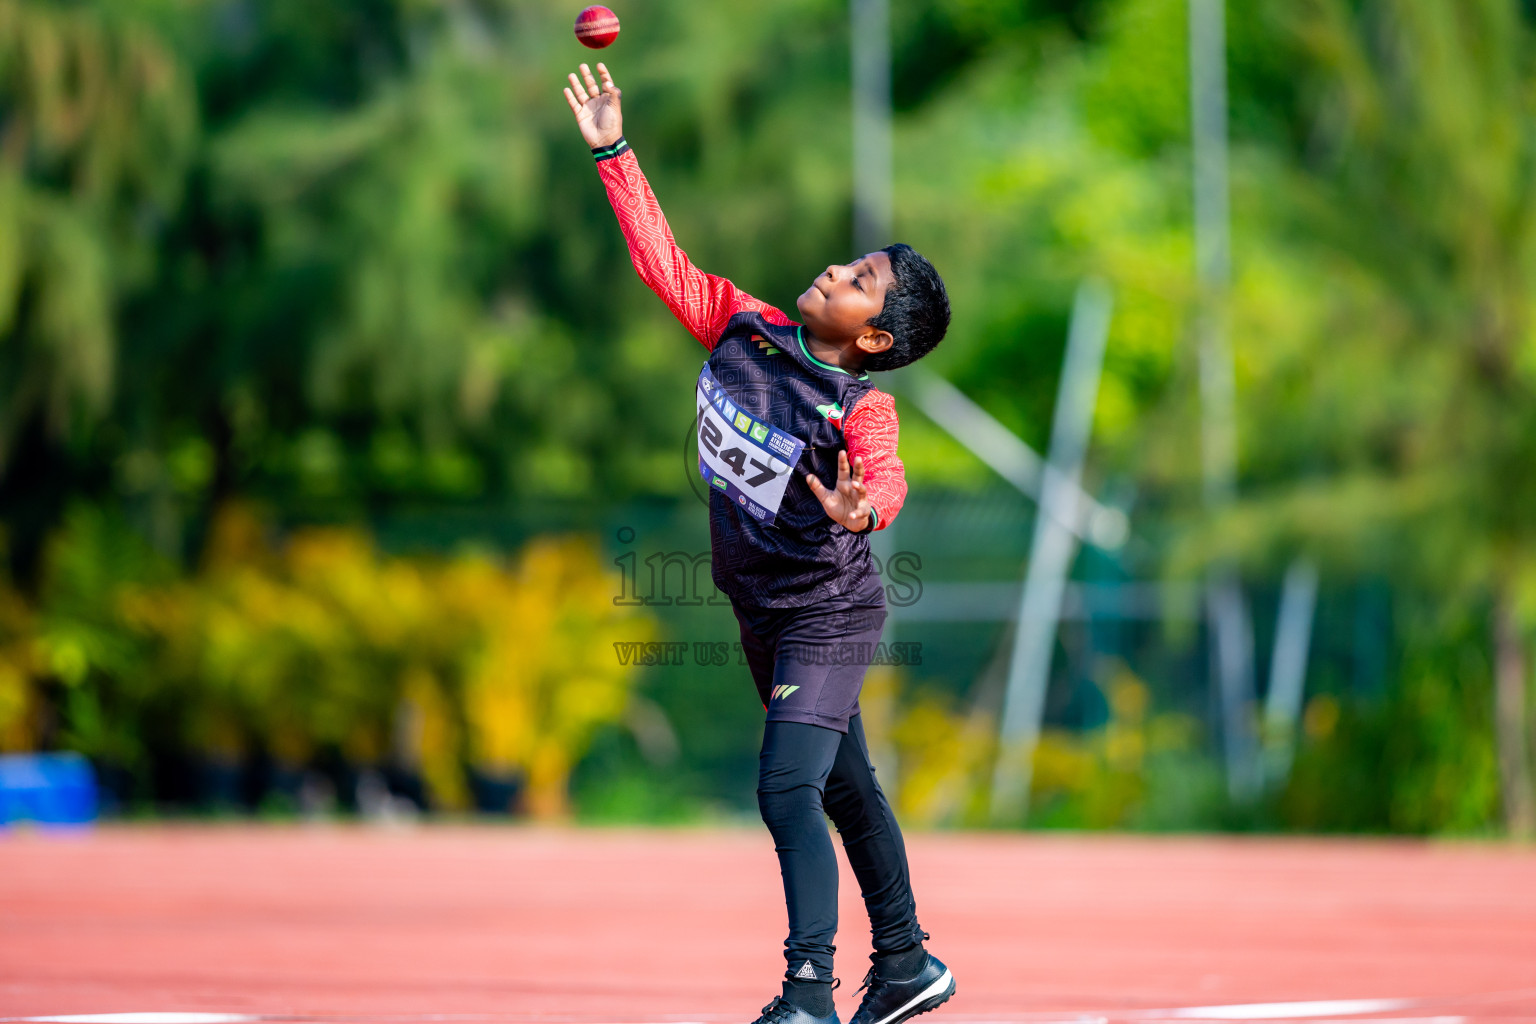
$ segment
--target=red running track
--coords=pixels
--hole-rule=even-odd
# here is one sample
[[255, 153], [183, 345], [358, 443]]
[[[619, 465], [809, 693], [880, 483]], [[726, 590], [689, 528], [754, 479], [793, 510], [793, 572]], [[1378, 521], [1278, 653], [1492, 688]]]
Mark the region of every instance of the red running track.
[[[0, 1017], [191, 1011], [358, 1021], [452, 1020], [621, 1022], [750, 1021], [778, 988], [784, 915], [771, 843], [762, 831], [591, 831], [506, 827], [235, 827], [108, 827], [75, 836], [0, 831]], [[1536, 852], [1520, 847], [1367, 841], [938, 834], [908, 840], [921, 919], [958, 978], [957, 998], [923, 1021], [1149, 1021], [1161, 1017], [1457, 1024], [1536, 1020]], [[845, 867], [838, 1009], [846, 1021], [866, 965], [868, 925]], [[1364, 999], [1407, 1002], [1311, 1007], [1250, 1006], [1169, 1014], [1154, 1011], [1231, 1004]]]

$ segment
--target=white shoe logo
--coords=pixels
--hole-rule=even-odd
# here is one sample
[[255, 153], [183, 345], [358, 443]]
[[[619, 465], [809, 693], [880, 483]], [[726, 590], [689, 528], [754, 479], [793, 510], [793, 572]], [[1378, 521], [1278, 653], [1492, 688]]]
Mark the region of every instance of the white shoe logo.
[[798, 979], [803, 979], [816, 980], [817, 976], [813, 965], [807, 960], [794, 976]]

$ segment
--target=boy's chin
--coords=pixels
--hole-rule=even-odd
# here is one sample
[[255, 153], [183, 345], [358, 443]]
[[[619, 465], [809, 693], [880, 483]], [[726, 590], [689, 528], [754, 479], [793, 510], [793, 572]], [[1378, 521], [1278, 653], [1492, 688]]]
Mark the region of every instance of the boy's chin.
[[824, 297], [812, 285], [796, 299], [796, 307], [801, 317], [801, 320], [809, 326], [809, 321], [815, 317], [813, 311]]

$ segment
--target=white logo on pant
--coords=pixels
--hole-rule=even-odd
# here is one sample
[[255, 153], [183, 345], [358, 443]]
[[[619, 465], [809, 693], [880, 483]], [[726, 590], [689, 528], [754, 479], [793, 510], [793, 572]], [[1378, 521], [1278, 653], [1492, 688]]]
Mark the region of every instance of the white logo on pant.
[[804, 979], [816, 980], [816, 973], [812, 964], [807, 960], [796, 973], [795, 978]]

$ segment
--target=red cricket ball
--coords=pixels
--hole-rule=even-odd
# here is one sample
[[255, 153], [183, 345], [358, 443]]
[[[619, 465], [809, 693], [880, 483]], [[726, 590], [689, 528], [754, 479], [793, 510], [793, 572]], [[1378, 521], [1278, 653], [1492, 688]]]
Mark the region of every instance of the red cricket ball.
[[599, 5], [593, 5], [582, 10], [575, 20], [574, 31], [578, 41], [588, 48], [598, 49], [606, 47], [614, 41], [620, 32], [619, 18], [609, 8]]

